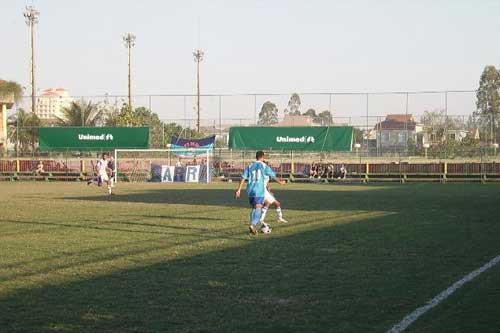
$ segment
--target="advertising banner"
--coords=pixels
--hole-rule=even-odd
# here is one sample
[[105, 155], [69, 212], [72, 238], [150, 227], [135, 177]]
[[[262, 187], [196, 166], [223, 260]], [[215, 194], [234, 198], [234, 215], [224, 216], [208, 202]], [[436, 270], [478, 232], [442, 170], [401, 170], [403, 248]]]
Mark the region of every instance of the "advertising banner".
[[149, 146], [149, 127], [43, 127], [39, 129], [39, 146], [41, 151], [56, 150], [84, 150], [127, 149], [147, 149]]
[[[201, 150], [201, 149], [206, 149], [210, 150], [213, 149], [215, 141], [215, 136], [212, 136], [201, 139], [185, 139], [174, 136], [172, 136], [171, 141], [171, 148], [180, 150], [173, 152], [178, 156], [186, 157], [199, 155], [207, 153]], [[191, 149], [200, 149], [200, 150], [189, 150]], [[182, 150], [182, 148], [187, 148], [186, 150]]]
[[233, 149], [240, 149], [244, 150], [248, 149], [255, 150], [259, 149], [268, 150], [290, 150], [313, 151], [352, 151], [353, 127], [349, 126], [333, 127], [234, 127], [230, 128], [229, 137], [229, 147]]

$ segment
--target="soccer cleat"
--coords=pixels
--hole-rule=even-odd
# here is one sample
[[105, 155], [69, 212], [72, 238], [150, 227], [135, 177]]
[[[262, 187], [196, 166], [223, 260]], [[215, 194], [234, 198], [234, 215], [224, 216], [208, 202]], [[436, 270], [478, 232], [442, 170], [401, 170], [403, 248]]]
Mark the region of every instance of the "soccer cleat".
[[249, 227], [249, 233], [252, 235], [257, 235], [257, 230], [255, 226], [251, 225]]
[[278, 218], [278, 223], [288, 223], [288, 221], [283, 218]]

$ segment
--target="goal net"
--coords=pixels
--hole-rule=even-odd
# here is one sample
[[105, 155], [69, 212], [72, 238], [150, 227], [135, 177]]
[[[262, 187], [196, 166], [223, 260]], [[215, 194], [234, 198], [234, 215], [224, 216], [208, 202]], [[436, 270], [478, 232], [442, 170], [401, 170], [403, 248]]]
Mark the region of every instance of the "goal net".
[[171, 183], [175, 182], [206, 183], [211, 182], [211, 178], [212, 149], [200, 149], [182, 148], [180, 149], [121, 149], [115, 150], [115, 182], [156, 182]]

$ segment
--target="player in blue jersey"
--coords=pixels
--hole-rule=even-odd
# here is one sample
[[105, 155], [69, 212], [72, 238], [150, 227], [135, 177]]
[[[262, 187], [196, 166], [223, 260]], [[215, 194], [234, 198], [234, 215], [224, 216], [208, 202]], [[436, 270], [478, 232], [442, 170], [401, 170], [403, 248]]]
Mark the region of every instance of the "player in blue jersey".
[[273, 179], [280, 184], [284, 186], [285, 182], [276, 176], [274, 172], [268, 165], [263, 162], [264, 158], [264, 152], [259, 150], [256, 154], [256, 161], [249, 165], [244, 171], [241, 176], [241, 179], [237, 190], [235, 194], [235, 198], [239, 198], [241, 194], [241, 190], [246, 180], [248, 183], [246, 189], [250, 204], [252, 208], [250, 216], [250, 234], [254, 235], [257, 234], [257, 225], [259, 224], [265, 197], [265, 185], [266, 177]]

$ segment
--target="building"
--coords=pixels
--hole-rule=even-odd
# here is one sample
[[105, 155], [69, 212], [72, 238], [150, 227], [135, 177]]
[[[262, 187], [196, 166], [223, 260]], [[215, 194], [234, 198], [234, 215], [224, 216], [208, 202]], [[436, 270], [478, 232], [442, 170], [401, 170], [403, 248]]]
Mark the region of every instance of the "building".
[[445, 142], [462, 142], [466, 137], [470, 137], [479, 140], [478, 131], [472, 132], [466, 129], [458, 129], [456, 128], [452, 129], [448, 129], [444, 127], [424, 127], [424, 131], [421, 133], [419, 133], [419, 138], [418, 143], [422, 145], [428, 144], [431, 145], [437, 145], [441, 144]]
[[239, 125], [230, 125], [224, 124], [219, 126], [218, 123], [217, 125], [211, 126], [201, 126], [200, 129], [201, 132], [206, 134], [207, 136], [211, 135], [215, 135], [216, 139], [216, 143], [222, 144], [224, 145], [228, 145], [229, 139], [229, 131], [230, 127], [237, 126], [241, 126]]
[[37, 116], [42, 120], [54, 120], [58, 118], [63, 118], [62, 109], [69, 106], [71, 104], [72, 100], [67, 90], [63, 88], [59, 88], [55, 89], [51, 88], [43, 91], [43, 93], [38, 97], [36, 111]]
[[374, 128], [374, 134], [376, 138], [377, 146], [382, 149], [393, 149], [397, 150], [402, 149], [406, 149], [408, 141], [411, 140], [415, 143], [417, 143], [417, 134], [422, 131], [422, 126], [416, 123], [414, 117], [410, 114], [391, 114], [386, 116], [386, 119], [376, 124]]
[[14, 104], [14, 95], [12, 94], [10, 95], [6, 95], [4, 96], [0, 95], [0, 152], [7, 149], [8, 140], [7, 131], [7, 115], [8, 109], [12, 108]]
[[285, 115], [283, 120], [274, 126], [283, 127], [290, 127], [305, 126], [303, 127], [312, 126], [318, 126], [320, 125], [314, 123], [313, 118], [313, 117], [305, 115]]
[[467, 136], [474, 140], [480, 141], [479, 129], [477, 128], [471, 128], [470, 130], [469, 128], [468, 134]]

